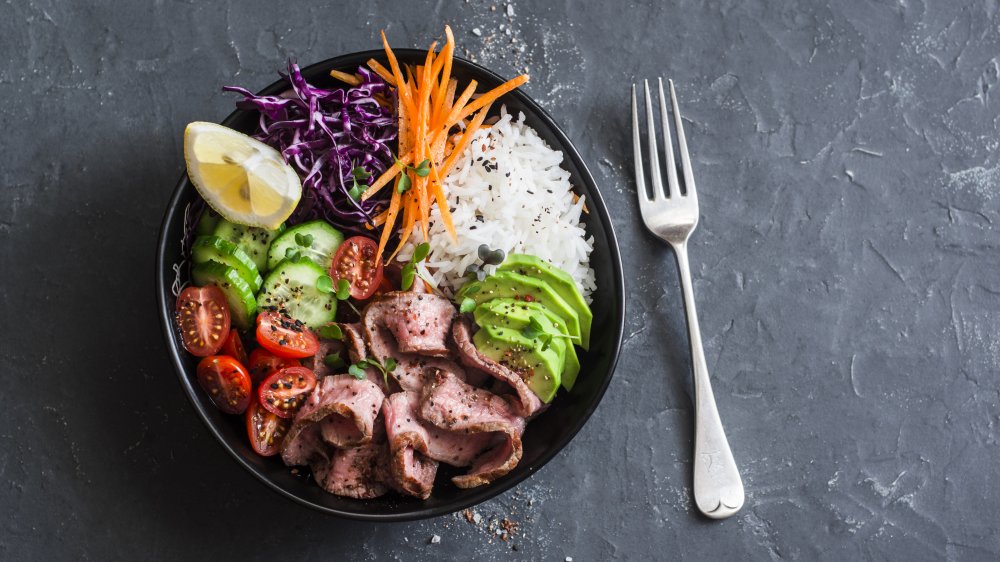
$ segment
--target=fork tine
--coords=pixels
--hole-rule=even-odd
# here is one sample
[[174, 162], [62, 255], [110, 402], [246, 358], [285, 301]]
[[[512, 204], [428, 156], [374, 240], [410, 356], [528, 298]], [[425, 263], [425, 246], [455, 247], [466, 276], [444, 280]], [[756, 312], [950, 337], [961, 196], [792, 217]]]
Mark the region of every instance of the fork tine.
[[653, 198], [654, 200], [661, 199], [665, 196], [660, 169], [655, 124], [648, 80], [644, 80], [645, 99], [646, 109], [648, 142], [648, 146], [650, 161], [650, 173], [651, 177]]
[[682, 118], [679, 109], [673, 82], [672, 79], [668, 81], [678, 141], [679, 152], [682, 164], [685, 186], [685, 195], [690, 196], [697, 197], [694, 179], [683, 127]]
[[637, 193], [641, 202], [649, 200], [644, 174], [639, 127], [636, 93], [636, 85], [632, 84], [632, 106], [633, 138], [634, 158], [637, 189]]
[[679, 188], [670, 129], [669, 117], [666, 105], [666, 98], [663, 86], [662, 77], [658, 78], [659, 96], [661, 119], [664, 137], [667, 174], [669, 190], [666, 196], [681, 196], [681, 192]]

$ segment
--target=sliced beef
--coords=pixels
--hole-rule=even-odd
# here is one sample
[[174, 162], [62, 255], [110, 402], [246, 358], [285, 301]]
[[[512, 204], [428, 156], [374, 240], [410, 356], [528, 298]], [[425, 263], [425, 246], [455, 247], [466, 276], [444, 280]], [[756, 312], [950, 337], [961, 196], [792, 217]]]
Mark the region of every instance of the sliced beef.
[[[343, 323], [341, 325], [344, 336], [344, 342], [347, 349], [349, 358], [352, 364], [368, 358], [369, 354], [362, 327], [360, 323]], [[365, 367], [366, 378], [375, 384], [387, 394], [396, 388], [387, 388], [387, 380], [380, 371], [373, 367]]]
[[505, 475], [515, 468], [522, 455], [522, 446], [520, 437], [516, 436], [505, 440], [500, 444], [482, 455], [475, 463], [467, 474], [453, 477], [452, 482], [460, 488], [471, 488], [486, 485]]
[[423, 499], [427, 499], [431, 493], [438, 466], [438, 462], [428, 458], [415, 451], [413, 447], [404, 447], [390, 454], [389, 471], [390, 477], [388, 481], [389, 486], [401, 493], [417, 497]]
[[362, 327], [360, 323], [344, 323], [340, 325], [344, 336], [344, 342], [347, 348], [348, 354], [352, 363], [356, 363], [359, 361], [368, 357], [367, 347], [364, 338]]
[[[461, 367], [446, 357], [430, 356], [404, 351], [388, 326], [389, 308], [380, 305], [378, 300], [363, 311], [363, 322], [364, 336], [372, 356], [384, 364], [389, 357], [395, 360], [396, 366], [391, 375], [402, 390], [419, 392], [427, 381], [432, 380], [435, 371], [444, 370], [454, 373], [462, 379], [466, 375]], [[426, 299], [440, 299], [436, 302], [444, 301], [450, 307], [450, 303], [442, 298], [431, 295], [421, 295]], [[448, 328], [441, 333], [447, 340]], [[413, 302], [424, 302], [414, 299]]]
[[309, 464], [318, 458], [329, 459], [331, 452], [323, 442], [340, 447], [360, 445], [371, 441], [375, 430], [375, 424], [385, 394], [374, 383], [344, 375], [323, 377], [297, 414], [282, 446], [282, 458], [287, 465], [302, 465]]
[[362, 499], [374, 498], [385, 494], [389, 489], [385, 481], [384, 467], [388, 461], [388, 445], [383, 441], [369, 443], [356, 447], [337, 449], [333, 452], [331, 459], [326, 465], [320, 485], [327, 491], [336, 495]]
[[307, 358], [303, 361], [303, 365], [313, 371], [318, 380], [331, 375], [339, 374], [326, 364], [325, 359], [328, 355], [340, 353], [344, 347], [343, 342], [337, 340], [325, 339], [319, 339], [320, 346], [316, 354], [312, 357]]
[[[296, 416], [284, 441], [281, 456], [286, 465], [309, 465], [318, 484], [330, 493], [361, 499], [378, 497], [390, 490], [425, 499], [430, 496], [440, 462], [469, 469], [469, 473], [451, 479], [461, 489], [485, 485], [506, 474], [517, 465], [522, 455], [521, 439], [527, 419], [542, 409], [542, 404], [517, 373], [481, 355], [471, 341], [473, 327], [467, 318], [457, 317], [454, 306], [444, 297], [414, 292], [396, 292], [379, 297], [366, 307], [358, 324], [342, 324], [344, 342], [325, 340], [309, 365], [321, 380]], [[385, 364], [390, 357], [397, 363], [387, 383], [378, 369], [367, 368], [367, 379], [358, 380], [349, 375], [333, 374], [324, 362], [326, 355], [346, 350], [352, 364], [367, 358]], [[485, 389], [487, 385], [496, 389], [501, 395]]]
[[476, 433], [497, 431], [507, 433], [512, 431], [518, 434], [523, 432], [525, 421], [516, 411], [518, 405], [512, 403], [501, 396], [484, 389], [474, 387], [443, 371], [437, 373], [434, 381], [425, 388], [419, 404], [418, 414], [421, 419], [439, 428], [455, 432]]
[[526, 418], [530, 417], [541, 410], [543, 405], [541, 401], [530, 389], [521, 377], [515, 372], [485, 356], [476, 349], [471, 339], [472, 332], [471, 321], [464, 317], [459, 316], [455, 321], [452, 328], [452, 337], [457, 347], [460, 362], [468, 368], [484, 372], [510, 386], [517, 395], [519, 406], [517, 413]]
[[384, 394], [378, 386], [367, 380], [359, 380], [347, 375], [337, 375], [322, 379], [295, 419], [297, 424], [301, 420], [318, 422], [323, 440], [337, 447], [349, 447], [371, 442], [375, 425], [375, 421], [381, 409]]
[[366, 330], [372, 322], [388, 329], [397, 342], [400, 352], [443, 357], [449, 356], [448, 336], [456, 311], [454, 305], [446, 298], [432, 294], [424, 294], [412, 292], [390, 292], [368, 305], [363, 315]]
[[322, 488], [326, 489], [326, 480], [329, 474], [331, 465], [330, 464], [329, 459], [315, 459], [311, 462], [309, 464], [314, 481]]
[[283, 441], [281, 453], [281, 458], [286, 465], [291, 466], [308, 465], [314, 463], [325, 463], [329, 458], [331, 452], [329, 447], [323, 440], [320, 434], [319, 428], [315, 423], [308, 422], [306, 423], [294, 423]]
[[506, 474], [516, 466], [522, 455], [521, 437], [525, 426], [525, 420], [517, 414], [515, 407], [503, 397], [469, 385], [448, 373], [441, 372], [437, 374], [434, 382], [426, 387], [420, 409], [421, 418], [436, 426], [450, 431], [479, 435], [498, 434], [504, 436], [497, 445], [477, 458], [468, 474], [455, 477], [451, 480], [460, 488], [470, 488], [487, 484]]
[[[431, 492], [439, 461], [458, 466], [469, 466], [491, 443], [494, 437], [489, 434], [474, 435], [457, 433], [438, 428], [420, 420], [418, 414], [420, 396], [413, 392], [400, 392], [387, 397], [383, 406], [390, 454], [389, 473], [389, 485], [400, 492], [426, 499]], [[453, 379], [458, 380], [454, 375], [450, 375]]]
[[418, 452], [417, 447], [426, 448], [426, 435], [422, 433], [421, 425], [415, 414], [411, 401], [417, 399], [413, 393], [399, 392], [386, 398], [383, 405], [389, 451], [389, 485], [399, 492], [425, 499], [430, 495], [436, 474], [438, 463]]
[[349, 447], [358, 445], [366, 442], [365, 434], [363, 429], [359, 429], [357, 420], [347, 416], [332, 413], [319, 421], [320, 433], [323, 440], [328, 443], [337, 447]]
[[420, 396], [413, 392], [401, 392], [388, 397], [383, 406], [386, 422], [386, 429], [391, 448], [395, 450], [405, 443], [431, 459], [455, 466], [469, 466], [491, 443], [492, 437], [488, 435], [473, 435], [449, 431], [423, 421], [420, 417]]

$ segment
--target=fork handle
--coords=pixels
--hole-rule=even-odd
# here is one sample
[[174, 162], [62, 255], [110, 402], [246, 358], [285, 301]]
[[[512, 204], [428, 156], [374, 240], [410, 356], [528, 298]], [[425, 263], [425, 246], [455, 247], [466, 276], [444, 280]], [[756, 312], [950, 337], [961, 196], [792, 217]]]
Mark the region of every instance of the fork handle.
[[740, 475], [725, 434], [714, 397], [702, 344], [687, 253], [687, 240], [672, 244], [678, 264], [687, 320], [693, 367], [694, 385], [695, 428], [694, 472], [693, 477], [695, 502], [699, 510], [708, 517], [715, 519], [727, 518], [739, 511], [744, 502], [744, 490]]

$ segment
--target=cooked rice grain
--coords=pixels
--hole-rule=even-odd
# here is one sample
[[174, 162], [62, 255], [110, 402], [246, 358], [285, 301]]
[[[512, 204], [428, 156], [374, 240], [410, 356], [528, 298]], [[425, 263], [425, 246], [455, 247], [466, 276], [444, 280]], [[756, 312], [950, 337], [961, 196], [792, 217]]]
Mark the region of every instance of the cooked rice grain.
[[[533, 129], [524, 124], [523, 112], [516, 120], [503, 108], [499, 121], [489, 128], [480, 130], [445, 181], [445, 189], [458, 239], [456, 244], [445, 229], [436, 204], [431, 211], [430, 252], [422, 273], [446, 293], [451, 294], [465, 282], [463, 275], [470, 264], [478, 263], [478, 249], [481, 244], [510, 253], [523, 253], [537, 256], [568, 272], [573, 278], [589, 303], [596, 284], [589, 260], [593, 247], [593, 237], [586, 234], [580, 217], [586, 199], [581, 196], [574, 202], [570, 174], [560, 166], [563, 159], [562, 153], [551, 149]], [[423, 241], [422, 233], [416, 231], [398, 256], [404, 261], [410, 259], [415, 245]]]

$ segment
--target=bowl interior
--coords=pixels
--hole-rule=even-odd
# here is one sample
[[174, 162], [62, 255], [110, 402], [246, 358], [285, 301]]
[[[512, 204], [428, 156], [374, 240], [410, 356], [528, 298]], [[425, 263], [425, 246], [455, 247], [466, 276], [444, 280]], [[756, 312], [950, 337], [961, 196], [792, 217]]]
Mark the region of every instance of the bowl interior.
[[[296, 475], [277, 458], [260, 458], [249, 447], [243, 417], [221, 414], [197, 385], [195, 376], [196, 360], [184, 352], [172, 323], [174, 296], [171, 287], [189, 280], [188, 265], [183, 260], [181, 243], [185, 224], [199, 196], [184, 174], [175, 191], [161, 227], [157, 264], [158, 300], [166, 341], [185, 390], [202, 419], [224, 447], [253, 474], [279, 492], [310, 507], [345, 517], [372, 520], [406, 520], [440, 515], [469, 507], [507, 490], [539, 469], [570, 441], [594, 411], [612, 377], [620, 346], [625, 314], [623, 276], [617, 244], [609, 216], [591, 174], [563, 132], [537, 104], [517, 90], [501, 98], [510, 113], [523, 112], [527, 121], [551, 147], [564, 151], [564, 166], [570, 173], [573, 187], [586, 197], [590, 213], [585, 216], [587, 232], [595, 240], [591, 263], [595, 271], [597, 287], [592, 307], [594, 315], [591, 350], [580, 355], [583, 368], [572, 392], [561, 391], [551, 408], [530, 423], [523, 438], [524, 454], [515, 470], [489, 486], [466, 490], [458, 489], [447, 480], [458, 472], [442, 464], [432, 497], [423, 501], [394, 494], [372, 500], [355, 500], [326, 493], [313, 483], [307, 471]], [[320, 87], [342, 86], [327, 75], [330, 69], [352, 71], [373, 57], [385, 63], [383, 51], [368, 51], [329, 59], [302, 69], [306, 80]], [[504, 79], [479, 66], [456, 57], [453, 72], [462, 87], [470, 79], [478, 80], [481, 90], [499, 85]], [[222, 123], [250, 134], [258, 123], [255, 114], [237, 110]], [[401, 48], [396, 54], [402, 62], [422, 62], [426, 52]], [[264, 88], [263, 94], [276, 94], [288, 88], [283, 80]]]

